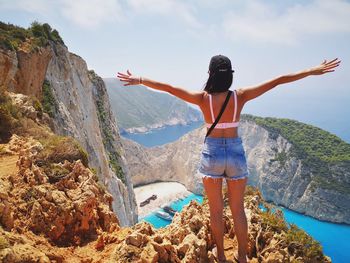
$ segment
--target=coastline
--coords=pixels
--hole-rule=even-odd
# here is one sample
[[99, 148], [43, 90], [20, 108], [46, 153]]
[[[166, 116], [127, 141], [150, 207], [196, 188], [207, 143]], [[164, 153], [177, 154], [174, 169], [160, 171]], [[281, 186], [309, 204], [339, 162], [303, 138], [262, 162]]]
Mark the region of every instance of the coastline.
[[[139, 219], [140, 219], [160, 209], [163, 205], [168, 205], [173, 202], [180, 198], [183, 198], [192, 193], [187, 190], [185, 186], [180, 183], [174, 182], [156, 182], [158, 183], [153, 183], [141, 186], [135, 187], [134, 190], [137, 203]], [[140, 205], [141, 202], [153, 195], [153, 194], [157, 195], [157, 200], [151, 200], [150, 203], [142, 207]]]
[[166, 127], [180, 125], [184, 126], [194, 124], [199, 122], [203, 122], [202, 118], [197, 120], [184, 121], [182, 120], [171, 120], [166, 122], [153, 124], [151, 125], [138, 127], [126, 128], [120, 128], [120, 132], [122, 135], [125, 134], [129, 133], [130, 134], [138, 134], [149, 133], [158, 130], [166, 128]]

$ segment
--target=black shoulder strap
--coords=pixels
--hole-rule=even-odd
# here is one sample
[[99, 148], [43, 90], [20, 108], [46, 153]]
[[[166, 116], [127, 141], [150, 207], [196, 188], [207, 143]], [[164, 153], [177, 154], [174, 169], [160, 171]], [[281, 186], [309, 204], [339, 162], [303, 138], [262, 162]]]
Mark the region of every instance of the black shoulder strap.
[[230, 97], [232, 93], [233, 92], [229, 90], [227, 95], [220, 112], [215, 121], [211, 126], [207, 132], [206, 136], [204, 137], [208, 137], [209, 135], [215, 127], [219, 121], [228, 103]]

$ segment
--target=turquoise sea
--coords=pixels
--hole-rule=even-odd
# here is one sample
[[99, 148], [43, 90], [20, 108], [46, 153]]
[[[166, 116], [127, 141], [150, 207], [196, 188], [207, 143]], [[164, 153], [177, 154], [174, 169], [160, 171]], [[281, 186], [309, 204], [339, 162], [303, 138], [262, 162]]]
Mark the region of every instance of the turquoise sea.
[[[201, 204], [203, 201], [203, 196], [194, 194], [191, 194], [181, 200], [180, 199], [170, 204], [170, 207], [179, 212], [181, 211], [183, 207], [191, 202], [191, 200], [194, 200]], [[151, 223], [155, 228], [159, 228], [167, 226], [170, 222], [170, 221], [160, 218], [155, 215], [155, 213], [153, 213], [145, 217], [139, 219], [139, 221], [145, 221]]]
[[[303, 229], [321, 243], [324, 249], [324, 253], [332, 258], [332, 262], [339, 263], [346, 263], [350, 262], [350, 225], [336, 224], [317, 220], [311, 217], [300, 214], [285, 208], [281, 207], [284, 213], [287, 222], [296, 224], [298, 226]], [[124, 136], [148, 147], [159, 145], [161, 144], [154, 141], [158, 141], [162, 138], [162, 144], [176, 140], [188, 132], [202, 125], [202, 123], [197, 123], [195, 124], [186, 126], [180, 125], [177, 127], [171, 127], [171, 126], [155, 130], [151, 132], [142, 134], [121, 134]], [[197, 199], [200, 202], [202, 202], [202, 197], [197, 195], [191, 194], [185, 199], [174, 202], [170, 206], [176, 210], [181, 211], [182, 207], [187, 204], [193, 199]], [[144, 220], [151, 223], [157, 228], [163, 227], [169, 224], [170, 222], [159, 218], [153, 214], [151, 214], [139, 220]]]

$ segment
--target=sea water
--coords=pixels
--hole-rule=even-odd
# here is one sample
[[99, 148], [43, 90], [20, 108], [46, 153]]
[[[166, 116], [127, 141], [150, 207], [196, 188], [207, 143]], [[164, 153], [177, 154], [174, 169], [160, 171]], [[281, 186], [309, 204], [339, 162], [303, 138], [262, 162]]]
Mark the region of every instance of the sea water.
[[[181, 199], [179, 199], [170, 204], [169, 206], [175, 210], [175, 211], [180, 212], [184, 206], [188, 204], [193, 200], [197, 201], [198, 203], [202, 204], [203, 200], [203, 196], [194, 194], [191, 194], [186, 197]], [[166, 226], [172, 222], [168, 220], [166, 220], [155, 215], [155, 211], [149, 215], [140, 219], [139, 221], [145, 221], [150, 223], [156, 228], [161, 228]], [[162, 209], [158, 209], [161, 210], [162, 212]]]
[[203, 125], [202, 121], [198, 122], [194, 122], [188, 125], [181, 125], [165, 126], [161, 128], [156, 129], [152, 129], [152, 130], [146, 133], [129, 133], [125, 132], [121, 134], [124, 137], [132, 140], [144, 146], [148, 147], [152, 147], [161, 145], [175, 141], [185, 134]]

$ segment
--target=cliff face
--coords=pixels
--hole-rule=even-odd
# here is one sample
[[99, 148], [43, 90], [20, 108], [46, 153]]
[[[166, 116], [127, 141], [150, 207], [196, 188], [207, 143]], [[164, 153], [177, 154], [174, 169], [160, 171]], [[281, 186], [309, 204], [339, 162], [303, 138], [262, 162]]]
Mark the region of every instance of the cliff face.
[[[314, 179], [316, 175], [311, 173], [309, 168], [299, 159], [291, 154], [291, 143], [280, 135], [276, 137], [271, 135], [269, 131], [252, 121], [241, 121], [240, 133], [244, 143], [250, 176], [248, 183], [258, 187], [265, 199], [299, 212], [326, 221], [350, 223], [350, 195], [336, 189], [326, 188], [316, 184]], [[176, 181], [182, 183], [192, 192], [201, 193], [203, 189], [201, 180], [197, 173], [203, 139], [205, 135], [204, 129], [200, 128], [184, 136], [180, 140], [163, 146], [152, 148], [145, 148], [133, 142], [122, 140], [128, 152], [126, 156], [130, 167], [133, 183], [139, 185], [156, 181]], [[328, 177], [335, 177], [340, 174], [344, 185], [350, 185], [350, 171], [341, 166], [335, 165], [329, 168], [332, 172]]]
[[196, 173], [198, 166], [204, 135], [204, 129], [200, 128], [185, 135], [175, 142], [167, 144], [163, 146], [154, 147], [150, 148], [146, 148], [137, 143], [127, 139], [122, 139], [126, 155], [125, 154], [134, 186], [141, 185], [158, 181], [173, 181], [183, 183], [189, 191], [199, 194], [203, 194], [203, 187], [200, 179]]
[[45, 75], [51, 56], [50, 48], [45, 48], [41, 47], [37, 52], [28, 52], [24, 49], [16, 52], [12, 51], [8, 51], [0, 49], [0, 71], [1, 73], [0, 84], [6, 87], [9, 91], [37, 97], [41, 98], [41, 87], [43, 83]]
[[[258, 187], [266, 200], [282, 205], [298, 212], [306, 214], [319, 219], [333, 222], [350, 224], [350, 194], [345, 192], [318, 185], [315, 181], [317, 174], [313, 174], [309, 167], [304, 164], [303, 160], [298, 158], [291, 153], [292, 144], [287, 140], [281, 136], [274, 138], [270, 136], [269, 131], [253, 122], [249, 121], [246, 125], [242, 125], [241, 131], [245, 144], [250, 175], [250, 183]], [[338, 166], [330, 164], [330, 171], [329, 178], [336, 178], [341, 174], [342, 185], [350, 187], [350, 171]], [[282, 154], [286, 158], [281, 158]]]
[[137, 220], [137, 207], [128, 171], [126, 167], [120, 142], [119, 133], [111, 110], [107, 93], [103, 81], [96, 75], [88, 71], [85, 61], [77, 55], [70, 53], [64, 45], [51, 43], [50, 45], [28, 52], [24, 49], [17, 51], [9, 51], [1, 50], [0, 56], [1, 66], [0, 82], [7, 90], [34, 96], [41, 100], [43, 95], [42, 88], [45, 79], [45, 84], [52, 94], [53, 98], [52, 125], [57, 134], [72, 136], [78, 140], [88, 153], [90, 167], [95, 169], [99, 178], [107, 187], [113, 197], [113, 209], [117, 215], [121, 225], [133, 225]]

